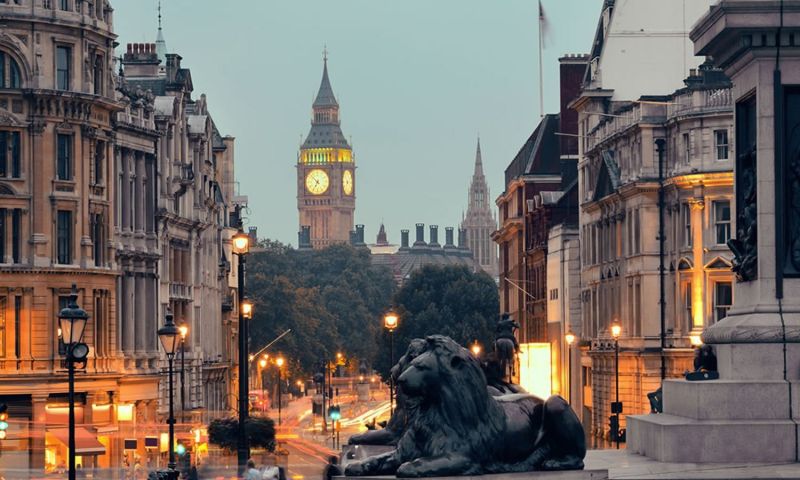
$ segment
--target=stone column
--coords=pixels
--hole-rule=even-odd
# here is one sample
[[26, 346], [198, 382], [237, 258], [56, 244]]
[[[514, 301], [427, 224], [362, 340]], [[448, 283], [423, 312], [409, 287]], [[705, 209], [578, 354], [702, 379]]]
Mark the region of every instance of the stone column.
[[123, 316], [122, 320], [123, 330], [120, 334], [123, 340], [123, 347], [126, 357], [129, 358], [135, 352], [135, 321], [133, 304], [134, 280], [131, 264], [129, 262], [126, 271], [124, 274], [122, 287], [123, 293], [123, 299], [121, 311]]
[[136, 174], [135, 189], [135, 201], [133, 206], [134, 216], [134, 228], [137, 233], [143, 232], [144, 228], [144, 218], [145, 200], [144, 189], [146, 176], [144, 162], [144, 154], [137, 152], [135, 155], [135, 170]]
[[122, 176], [121, 182], [120, 205], [119, 209], [121, 213], [120, 225], [120, 229], [124, 232], [128, 230], [131, 224], [129, 203], [130, 201], [130, 161], [131, 163], [130, 152], [128, 149], [122, 148], [120, 155], [120, 160]]
[[46, 407], [48, 396], [46, 393], [35, 393], [31, 395], [32, 409], [32, 417], [30, 425], [30, 442], [31, 460], [30, 467], [32, 471], [43, 471], [44, 465], [45, 437], [47, 421], [46, 420]]
[[137, 355], [142, 356], [147, 350], [146, 342], [147, 334], [146, 334], [148, 310], [145, 306], [147, 300], [146, 295], [144, 278], [140, 263], [136, 261], [135, 276], [135, 290], [134, 305], [135, 313], [133, 319], [135, 334], [135, 343]]
[[691, 335], [701, 335], [705, 324], [705, 313], [706, 309], [704, 304], [706, 299], [705, 290], [704, 253], [704, 224], [703, 220], [704, 206], [704, 201], [702, 197], [690, 200], [692, 234], [692, 246], [693, 262], [692, 285], [692, 326]]

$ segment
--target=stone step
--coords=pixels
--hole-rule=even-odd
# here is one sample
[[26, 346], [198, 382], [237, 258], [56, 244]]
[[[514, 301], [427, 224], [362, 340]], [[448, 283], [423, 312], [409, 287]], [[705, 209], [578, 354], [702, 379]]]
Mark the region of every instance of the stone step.
[[713, 463], [769, 463], [794, 462], [797, 454], [797, 435], [796, 424], [790, 420], [699, 420], [664, 413], [627, 417], [627, 447], [630, 452], [637, 453], [664, 462]]
[[701, 420], [727, 419], [734, 420], [786, 420], [790, 419], [789, 402], [789, 384], [783, 381], [767, 380], [756, 381], [728, 380], [688, 381], [681, 379], [669, 379], [664, 381], [663, 390], [664, 403], [663, 408], [664, 413], [684, 417]]

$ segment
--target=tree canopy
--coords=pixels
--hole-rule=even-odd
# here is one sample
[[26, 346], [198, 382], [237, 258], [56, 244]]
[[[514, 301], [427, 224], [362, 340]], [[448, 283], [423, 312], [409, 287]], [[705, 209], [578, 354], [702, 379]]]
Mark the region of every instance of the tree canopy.
[[322, 359], [333, 360], [337, 351], [341, 351], [351, 360], [365, 360], [372, 365], [378, 352], [382, 315], [389, 307], [395, 288], [393, 278], [388, 269], [372, 267], [368, 251], [344, 245], [334, 245], [321, 250], [299, 251], [275, 242], [262, 242], [263, 251], [255, 252], [248, 257], [247, 294], [254, 303], [254, 314], [250, 326], [250, 352], [257, 351], [288, 329], [293, 330], [267, 351], [271, 356], [281, 352], [285, 357], [290, 372], [306, 376], [316, 371]]
[[[499, 310], [499, 299], [497, 285], [488, 274], [481, 272], [475, 273], [465, 266], [447, 266], [429, 265], [416, 270], [397, 292], [394, 298], [394, 306], [400, 318], [398, 326], [394, 333], [395, 360], [405, 352], [410, 340], [434, 334], [446, 335], [466, 347], [476, 341], [487, 351], [494, 337], [494, 329]], [[380, 372], [387, 377], [390, 362], [389, 333], [384, 331], [381, 354], [377, 365]]]
[[[254, 417], [250, 416], [245, 423], [245, 430], [251, 447], [259, 448], [263, 448], [269, 451], [274, 451], [275, 447], [275, 428], [273, 419], [262, 417]], [[212, 420], [208, 426], [209, 442], [231, 452], [235, 451], [237, 447], [238, 420], [235, 418], [222, 418]]]

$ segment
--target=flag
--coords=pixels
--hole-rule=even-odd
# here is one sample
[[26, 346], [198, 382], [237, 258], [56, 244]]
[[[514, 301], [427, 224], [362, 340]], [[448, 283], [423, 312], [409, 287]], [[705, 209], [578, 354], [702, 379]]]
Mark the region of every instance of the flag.
[[542, 4], [541, 0], [538, 1], [539, 11], [539, 18], [540, 40], [544, 46], [545, 41], [549, 34], [549, 22]]

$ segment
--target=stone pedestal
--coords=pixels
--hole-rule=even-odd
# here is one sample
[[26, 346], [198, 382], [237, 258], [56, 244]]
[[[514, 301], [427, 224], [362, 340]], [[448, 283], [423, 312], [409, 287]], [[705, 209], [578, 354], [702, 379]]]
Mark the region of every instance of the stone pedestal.
[[[786, 273], [792, 269], [789, 256], [775, 254], [791, 250], [794, 244], [791, 214], [787, 215], [794, 197], [800, 193], [800, 188], [785, 181], [800, 164], [795, 148], [789, 148], [791, 137], [798, 135], [781, 120], [782, 90], [789, 85], [800, 85], [800, 51], [791, 47], [800, 23], [800, 0], [723, 0], [696, 24], [691, 34], [697, 54], [711, 56], [733, 81], [733, 95], [736, 102], [736, 217], [735, 270], [739, 278], [735, 288], [735, 301], [728, 317], [704, 331], [703, 340], [714, 347], [718, 360], [719, 380], [691, 382], [667, 379], [663, 386], [664, 414], [628, 417], [628, 450], [665, 462], [725, 463], [730, 462], [795, 462], [799, 455], [797, 423], [800, 417], [800, 280]], [[776, 44], [780, 43], [780, 76], [776, 75]], [[781, 86], [774, 89], [776, 77]]]

